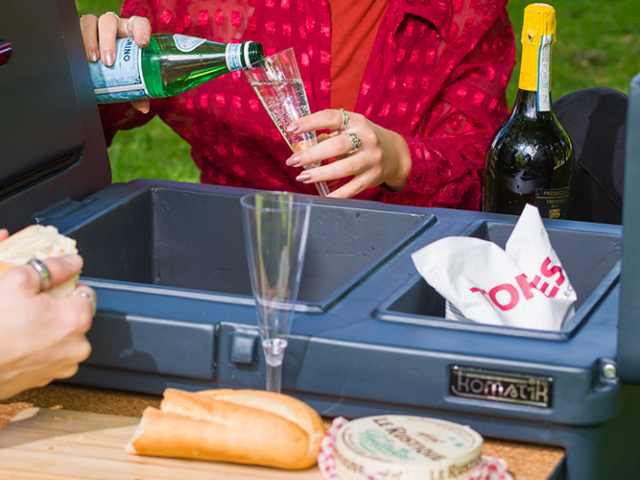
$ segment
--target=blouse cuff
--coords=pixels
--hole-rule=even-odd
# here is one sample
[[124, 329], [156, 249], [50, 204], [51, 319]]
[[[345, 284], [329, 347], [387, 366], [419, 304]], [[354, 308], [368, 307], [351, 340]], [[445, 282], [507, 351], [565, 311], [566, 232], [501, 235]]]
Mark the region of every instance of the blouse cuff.
[[410, 152], [412, 165], [409, 175], [402, 190], [394, 192], [382, 187], [382, 201], [385, 203], [390, 203], [406, 205], [410, 204], [422, 206], [427, 206], [433, 196], [428, 181], [425, 155], [430, 155], [424, 146], [424, 142], [411, 136], [401, 134], [407, 143]]

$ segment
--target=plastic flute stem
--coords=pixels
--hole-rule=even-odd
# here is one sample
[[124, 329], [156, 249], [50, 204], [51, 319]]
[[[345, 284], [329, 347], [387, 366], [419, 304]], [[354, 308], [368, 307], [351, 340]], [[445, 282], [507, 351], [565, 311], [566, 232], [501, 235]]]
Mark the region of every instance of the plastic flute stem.
[[282, 362], [279, 366], [275, 367], [267, 364], [267, 378], [266, 387], [267, 391], [272, 392], [281, 393], [282, 371]]
[[[321, 181], [316, 183], [315, 184], [317, 188], [319, 195], [325, 197], [329, 195], [330, 191], [329, 187], [325, 181]], [[320, 162], [313, 164], [302, 167], [306, 170], [307, 170], [319, 167], [322, 164]], [[294, 149], [294, 151], [299, 151], [295, 149]]]
[[320, 195], [324, 197], [328, 196], [330, 192], [329, 188], [326, 183], [327, 182], [321, 181], [323, 182], [318, 182], [317, 181], [316, 186]]

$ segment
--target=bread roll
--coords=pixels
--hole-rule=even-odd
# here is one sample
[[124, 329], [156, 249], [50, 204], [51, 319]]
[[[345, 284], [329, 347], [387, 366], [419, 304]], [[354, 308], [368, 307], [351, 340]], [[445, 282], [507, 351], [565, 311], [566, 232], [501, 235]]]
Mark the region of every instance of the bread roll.
[[221, 389], [194, 393], [173, 389], [166, 389], [159, 410], [150, 406], [146, 409], [136, 432], [126, 448], [127, 453], [208, 460], [267, 466], [285, 469], [303, 469], [315, 465], [321, 441], [325, 433], [322, 420], [316, 411], [301, 401], [286, 395], [262, 391]]
[[[12, 268], [14, 268], [20, 265], [17, 265], [13, 263], [11, 263], [0, 261], [0, 276], [1, 276], [5, 273]], [[1, 242], [0, 244], [1, 246]]]
[[[76, 241], [59, 233], [55, 226], [31, 225], [0, 242], [0, 277], [8, 270], [25, 264], [30, 260], [36, 258], [42, 260], [47, 258], [77, 253]], [[55, 297], [63, 297], [73, 292], [77, 284], [79, 275], [76, 276], [64, 283], [50, 289], [46, 292]]]

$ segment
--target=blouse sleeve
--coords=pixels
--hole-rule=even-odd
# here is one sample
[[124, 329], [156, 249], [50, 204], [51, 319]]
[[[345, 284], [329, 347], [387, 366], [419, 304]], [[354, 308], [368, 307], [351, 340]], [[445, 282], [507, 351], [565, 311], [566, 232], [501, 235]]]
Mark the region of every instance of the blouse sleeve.
[[442, 64], [438, 67], [440, 82], [434, 77], [429, 94], [435, 98], [431, 106], [422, 115], [415, 133], [399, 132], [408, 144], [412, 159], [412, 169], [403, 190], [399, 192], [392, 192], [382, 187], [373, 198], [383, 202], [421, 206], [480, 210], [484, 175], [485, 155], [493, 135], [508, 116], [505, 91], [515, 62], [515, 47], [512, 27], [504, 9], [490, 24], [487, 17], [483, 18], [475, 32], [458, 28], [460, 35], [450, 39], [449, 44], [454, 51], [453, 55], [443, 55]]

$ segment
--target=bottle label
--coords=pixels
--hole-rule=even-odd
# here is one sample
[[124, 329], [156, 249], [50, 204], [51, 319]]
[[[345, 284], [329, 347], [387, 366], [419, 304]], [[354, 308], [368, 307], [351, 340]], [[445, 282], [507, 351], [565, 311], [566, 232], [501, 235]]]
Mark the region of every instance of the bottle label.
[[207, 40], [200, 38], [194, 37], [177, 34], [173, 36], [176, 48], [181, 51], [187, 53], [192, 51], [200, 45], [204, 43]]
[[551, 49], [553, 42], [553, 34], [542, 35], [538, 58], [538, 64], [537, 103], [538, 101], [537, 110], [540, 112], [550, 111], [551, 107], [550, 102], [551, 74]]
[[536, 190], [534, 205], [538, 208], [541, 216], [548, 218], [566, 218], [567, 209], [569, 201], [569, 187], [562, 187], [564, 188], [550, 189], [545, 189], [541, 188]]
[[108, 103], [124, 102], [148, 98], [148, 94], [141, 71], [141, 60], [140, 49], [135, 43], [134, 39], [130, 37], [116, 40], [116, 51], [114, 64], [110, 67], [105, 66], [101, 61], [89, 63], [96, 99], [99, 104]]
[[231, 72], [243, 68], [242, 61], [242, 48], [245, 43], [233, 44], [229, 43], [226, 47], [226, 58], [228, 70]]

